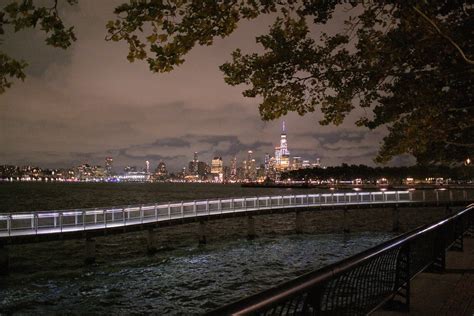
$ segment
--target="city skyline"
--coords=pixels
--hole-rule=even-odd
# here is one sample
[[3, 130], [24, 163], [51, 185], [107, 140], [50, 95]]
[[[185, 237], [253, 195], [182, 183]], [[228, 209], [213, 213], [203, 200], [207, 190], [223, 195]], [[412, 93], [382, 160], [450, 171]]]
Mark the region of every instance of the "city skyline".
[[[105, 24], [117, 2], [80, 3], [73, 8], [61, 7], [61, 16], [76, 27], [78, 40], [66, 51], [44, 46], [43, 37], [37, 30], [8, 33], [2, 47], [7, 53], [29, 61], [30, 66], [26, 69], [28, 76], [25, 82], [16, 82], [2, 97], [2, 114], [0, 118], [0, 144], [2, 148], [0, 164], [31, 164], [49, 167], [77, 165], [86, 161], [103, 164], [104, 157], [113, 156], [117, 166], [140, 165], [146, 160], [156, 163], [162, 160], [169, 161], [169, 168], [178, 169], [189, 161], [189, 154], [198, 151], [206, 161], [217, 155], [228, 161], [234, 155], [243, 156], [251, 149], [258, 158], [274, 150], [274, 136], [280, 131], [281, 121], [262, 122], [258, 109], [259, 99], [244, 98], [241, 94], [244, 87], [229, 87], [224, 81], [218, 66], [228, 60], [236, 46], [252, 52], [258, 47], [251, 35], [265, 33], [273, 18], [267, 17], [253, 21], [244, 21], [237, 31], [228, 38], [216, 40], [212, 47], [195, 47], [185, 63], [172, 73], [159, 75], [150, 73], [146, 65], [138, 63], [130, 64], [126, 59], [126, 45], [104, 41]], [[321, 113], [317, 112], [302, 117], [294, 113], [284, 116], [292, 136], [292, 154], [303, 157], [315, 154], [334, 165], [338, 165], [346, 161], [371, 165], [379, 144], [386, 132], [383, 128], [372, 131], [354, 126], [355, 115], [339, 126], [320, 126]], [[336, 21], [324, 27], [330, 32], [338, 31], [344, 26]], [[402, 164], [414, 162], [402, 157], [392, 164]], [[343, 12], [336, 12], [336, 19], [342, 20]]]
[[[275, 155], [273, 158], [267, 151], [262, 157], [255, 156], [254, 151], [250, 149], [240, 156], [235, 155], [226, 160], [220, 156], [215, 154], [208, 160], [202, 158], [199, 152], [194, 152], [191, 160], [185, 165], [175, 169], [170, 169], [168, 166], [169, 161], [161, 160], [155, 162], [147, 160], [138, 165], [118, 165], [114, 157], [110, 156], [104, 157], [102, 162], [98, 162], [84, 161], [79, 164], [66, 166], [60, 166], [48, 167], [32, 164], [19, 165], [5, 164], [0, 164], [6, 166], [16, 166], [25, 169], [32, 169], [37, 168], [53, 170], [67, 169], [96, 168], [101, 168], [103, 173], [108, 175], [117, 174], [125, 174], [129, 172], [144, 172], [147, 174], [151, 174], [160, 169], [163, 164], [168, 173], [177, 174], [184, 171], [189, 174], [197, 174], [201, 172], [203, 168], [212, 167], [214, 161], [220, 160], [219, 167], [222, 171], [205, 171], [210, 174], [216, 174], [223, 173], [223, 168], [228, 168], [229, 175], [237, 176], [236, 170], [241, 168], [246, 169], [245, 173], [252, 169], [264, 168], [266, 177], [270, 169], [274, 169], [275, 171], [282, 172], [294, 167], [292, 162], [297, 161], [299, 167], [307, 167], [314, 165], [320, 166], [320, 157], [313, 159], [311, 158], [303, 160], [301, 156], [291, 156], [288, 148], [286, 126], [283, 120], [279, 144], [273, 147]], [[254, 176], [245, 175], [246, 178], [253, 178]], [[249, 168], [249, 161], [253, 165]], [[201, 162], [205, 163], [201, 166]]]

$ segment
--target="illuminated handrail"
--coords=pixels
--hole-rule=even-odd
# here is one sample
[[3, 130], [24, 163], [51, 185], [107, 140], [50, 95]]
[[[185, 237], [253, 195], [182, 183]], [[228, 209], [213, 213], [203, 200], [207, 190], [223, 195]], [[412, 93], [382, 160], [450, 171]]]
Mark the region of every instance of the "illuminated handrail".
[[[260, 196], [235, 198], [224, 198], [196, 201], [147, 204], [128, 206], [118, 206], [96, 209], [84, 209], [10, 213], [0, 213], [0, 237], [58, 233], [87, 230], [102, 229], [172, 220], [182, 218], [217, 215], [227, 213], [250, 212], [257, 212], [263, 210], [293, 208], [309, 208], [313, 207], [367, 204], [391, 204], [430, 201], [443, 201], [443, 193], [438, 193], [430, 198], [424, 191], [421, 197], [417, 197], [418, 192], [406, 191], [378, 191], [374, 192], [345, 192], [268, 196]], [[460, 200], [465, 200], [469, 197], [464, 190]], [[450, 192], [448, 201], [454, 201], [456, 197]]]
[[206, 314], [210, 315], [364, 315], [369, 314], [390, 300], [397, 301], [399, 306], [408, 312], [410, 304], [410, 281], [419, 273], [430, 267], [441, 270], [445, 268], [445, 251], [451, 248], [463, 250], [463, 234], [474, 226], [474, 203], [464, 210], [431, 224], [420, 227], [353, 256], [309, 273], [266, 290], [221, 307]]

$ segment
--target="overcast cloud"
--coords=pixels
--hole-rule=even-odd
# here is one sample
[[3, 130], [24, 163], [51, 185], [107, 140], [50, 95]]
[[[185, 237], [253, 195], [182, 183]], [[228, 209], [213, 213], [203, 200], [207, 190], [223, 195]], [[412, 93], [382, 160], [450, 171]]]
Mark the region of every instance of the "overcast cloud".
[[[262, 122], [258, 112], [258, 99], [244, 98], [241, 94], [243, 87], [231, 87], [225, 84], [218, 66], [229, 59], [231, 51], [240, 46], [245, 52], [258, 50], [255, 40], [256, 35], [266, 32], [272, 18], [266, 17], [250, 22], [243, 23], [237, 32], [228, 38], [216, 40], [214, 45], [209, 47], [196, 47], [187, 58], [185, 64], [171, 74], [152, 74], [145, 63], [129, 63], [126, 59], [127, 47], [122, 43], [104, 42], [105, 25], [118, 1], [103, 1], [81, 0], [76, 8], [61, 12], [67, 22], [75, 26], [78, 41], [66, 51], [46, 47], [40, 34], [34, 31], [8, 34], [2, 47], [7, 53], [26, 59], [30, 64], [26, 81], [17, 83], [0, 98], [0, 163], [66, 167], [82, 163], [103, 164], [105, 156], [112, 155], [117, 168], [127, 165], [143, 166], [145, 160], [150, 160], [153, 168], [163, 159], [173, 170], [182, 167], [192, 158], [194, 150], [199, 152], [200, 159], [208, 161], [215, 155], [222, 155], [227, 165], [231, 156], [237, 155], [239, 161], [245, 158], [247, 150], [253, 150], [257, 159], [261, 161], [265, 152], [272, 153], [279, 140], [281, 121]], [[321, 114], [317, 113], [302, 117], [292, 114], [285, 117], [290, 153], [313, 161], [319, 156], [325, 165], [336, 165], [343, 162], [371, 164], [384, 133], [383, 130], [370, 131], [354, 127], [352, 117], [340, 127], [323, 127], [317, 124]], [[342, 30], [343, 24], [329, 26], [333, 31]], [[408, 163], [411, 159], [399, 158], [396, 163]]]

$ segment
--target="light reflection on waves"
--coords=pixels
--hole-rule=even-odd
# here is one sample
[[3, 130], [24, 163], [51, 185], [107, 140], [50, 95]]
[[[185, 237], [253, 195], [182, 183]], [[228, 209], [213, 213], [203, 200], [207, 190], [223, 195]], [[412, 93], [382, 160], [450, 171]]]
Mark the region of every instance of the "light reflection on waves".
[[280, 236], [272, 238], [260, 238], [253, 241], [241, 240], [210, 244], [204, 247], [189, 247], [168, 252], [162, 256], [153, 257], [139, 263], [127, 263], [120, 268], [101, 266], [72, 280], [53, 276], [45, 280], [31, 280], [30, 284], [13, 285], [0, 291], [0, 311], [26, 313], [102, 313], [106, 314], [125, 313], [198, 314], [242, 297], [259, 291], [361, 251], [390, 238], [393, 235], [386, 233], [364, 233], [345, 236], [337, 234]]

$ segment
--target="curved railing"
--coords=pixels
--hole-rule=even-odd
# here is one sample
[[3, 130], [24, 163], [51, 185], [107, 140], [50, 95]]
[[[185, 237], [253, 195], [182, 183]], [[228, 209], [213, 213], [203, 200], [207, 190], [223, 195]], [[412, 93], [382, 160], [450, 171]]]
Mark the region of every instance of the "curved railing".
[[410, 297], [410, 280], [428, 267], [435, 269], [444, 269], [446, 250], [453, 247], [462, 250], [463, 246], [463, 235], [470, 227], [474, 227], [474, 203], [464, 210], [454, 215], [433, 224], [421, 227], [361, 253], [265, 291], [246, 298], [213, 311], [208, 315], [366, 315], [386, 303], [409, 311]]
[[274, 209], [318, 207], [341, 205], [404, 203], [419, 201], [443, 201], [466, 200], [473, 194], [463, 191], [455, 194], [451, 191], [439, 192], [437, 191], [429, 196], [425, 192], [401, 191], [378, 191], [376, 192], [363, 192], [329, 193], [297, 195], [263, 196], [258, 197], [230, 198], [196, 201], [159, 204], [152, 204], [94, 209], [89, 209], [11, 213], [0, 213], [0, 238], [6, 237], [62, 233], [131, 226], [171, 220], [175, 219], [215, 215], [229, 213], [250, 212]]

